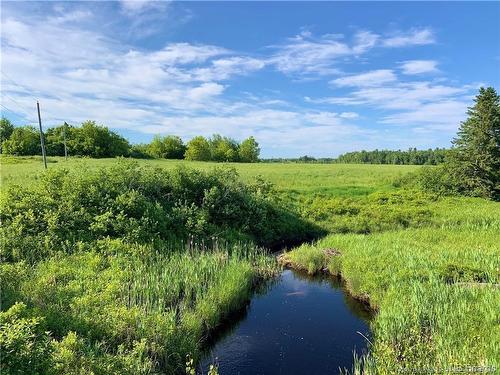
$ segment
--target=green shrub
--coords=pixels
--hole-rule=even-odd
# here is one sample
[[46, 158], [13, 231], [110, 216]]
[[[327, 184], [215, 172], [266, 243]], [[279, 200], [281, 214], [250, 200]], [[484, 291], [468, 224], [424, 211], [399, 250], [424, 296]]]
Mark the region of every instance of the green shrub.
[[33, 316], [24, 303], [16, 303], [6, 311], [0, 313], [0, 346], [1, 354], [0, 369], [2, 374], [11, 375], [42, 374], [46, 374], [50, 367], [50, 355], [51, 351], [50, 338], [45, 330], [44, 319], [39, 316]]
[[121, 238], [130, 243], [159, 243], [185, 239], [192, 235], [202, 241], [214, 236], [234, 240], [254, 240], [260, 245], [270, 246], [292, 239], [307, 239], [317, 234], [315, 227], [282, 208], [273, 201], [268, 190], [252, 185], [245, 185], [239, 181], [237, 173], [231, 169], [217, 169], [207, 172], [179, 168], [169, 171], [154, 168], [138, 167], [136, 163], [124, 161], [111, 168], [94, 171], [70, 172], [64, 169], [50, 170], [43, 175], [39, 183], [31, 187], [11, 187], [2, 195], [1, 208], [4, 222], [1, 231], [4, 238], [2, 245], [2, 258], [11, 261], [25, 260], [31, 263], [60, 252], [69, 253], [76, 251], [82, 244], [105, 238]]
[[8, 310], [16, 301], [20, 301], [22, 298], [21, 285], [27, 278], [28, 270], [24, 262], [17, 263], [0, 263], [0, 310]]

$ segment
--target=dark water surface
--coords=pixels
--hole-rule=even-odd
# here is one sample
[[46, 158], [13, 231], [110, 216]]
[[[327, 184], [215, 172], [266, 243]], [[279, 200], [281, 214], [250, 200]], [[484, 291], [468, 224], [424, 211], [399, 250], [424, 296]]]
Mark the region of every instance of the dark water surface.
[[369, 337], [369, 325], [370, 313], [365, 310], [364, 306], [350, 297], [342, 288], [341, 283], [329, 277], [312, 277], [286, 269], [279, 278], [251, 300], [250, 304], [237, 315], [231, 318], [234, 322], [224, 329], [215, 339], [198, 369], [206, 374], [209, 363], [218, 363], [220, 375], [246, 374], [250, 375], [265, 374], [339, 374], [339, 368], [346, 368], [350, 370], [353, 362], [353, 350], [360, 354], [367, 350], [366, 340], [357, 331]]

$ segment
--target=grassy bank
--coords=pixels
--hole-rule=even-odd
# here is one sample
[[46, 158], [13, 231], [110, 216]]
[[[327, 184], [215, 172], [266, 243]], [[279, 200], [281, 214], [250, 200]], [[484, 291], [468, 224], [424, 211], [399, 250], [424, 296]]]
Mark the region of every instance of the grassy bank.
[[220, 249], [208, 252], [195, 251], [190, 253], [177, 249], [168, 249], [172, 255], [166, 256], [151, 249], [127, 246], [119, 241], [99, 243], [93, 250], [46, 260], [33, 267], [27, 267], [21, 263], [2, 265], [3, 304], [12, 306], [0, 314], [3, 350], [2, 373], [79, 374], [83, 373], [108, 374], [147, 374], [161, 372], [171, 373], [182, 372], [186, 354], [198, 360], [203, 339], [231, 312], [238, 309], [249, 299], [258, 280], [271, 276], [276, 268], [271, 259], [249, 248], [244, 254], [238, 246], [229, 254], [229, 249]]
[[371, 355], [376, 364], [374, 372], [388, 374], [404, 371], [418, 371], [432, 368], [438, 373], [469, 366], [499, 367], [500, 349], [498, 314], [500, 306], [498, 257], [500, 253], [499, 239], [500, 227], [500, 205], [480, 199], [440, 199], [433, 208], [436, 213], [435, 222], [424, 227], [382, 232], [367, 235], [353, 234], [343, 234], [331, 235], [312, 245], [304, 245], [284, 255], [282, 261], [294, 267], [304, 269], [311, 273], [326, 269], [330, 274], [341, 275], [346, 281], [348, 290], [355, 296], [369, 302], [378, 312], [373, 324], [374, 344], [371, 349]]

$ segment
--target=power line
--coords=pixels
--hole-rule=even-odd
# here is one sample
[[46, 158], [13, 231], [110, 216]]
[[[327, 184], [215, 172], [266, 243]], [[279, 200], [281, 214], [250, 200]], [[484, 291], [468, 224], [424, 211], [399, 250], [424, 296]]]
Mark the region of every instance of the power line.
[[13, 84], [16, 86], [20, 87], [24, 89], [24, 86], [21, 85], [16, 82], [5, 73], [2, 71], [0, 71], [1, 74], [6, 78]]
[[6, 110], [10, 112], [20, 118], [26, 120], [31, 123], [35, 123], [37, 121], [28, 118], [25, 116], [21, 115], [18, 113], [10, 109], [1, 103], [0, 102], [0, 106], [4, 108]]
[[6, 98], [13, 102], [17, 104], [15, 109], [19, 112], [26, 116], [29, 116], [25, 110], [20, 107], [23, 107], [23, 105], [22, 105], [16, 101], [12, 98], [8, 96], [3, 93], [2, 92], [1, 99]]

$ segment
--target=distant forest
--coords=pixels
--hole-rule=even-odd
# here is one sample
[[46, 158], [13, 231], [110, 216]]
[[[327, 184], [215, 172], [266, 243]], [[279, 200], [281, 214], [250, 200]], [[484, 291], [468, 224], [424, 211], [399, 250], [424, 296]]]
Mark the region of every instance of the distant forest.
[[359, 151], [344, 153], [334, 160], [339, 163], [377, 164], [415, 165], [435, 165], [444, 163], [447, 154], [448, 154], [449, 149], [440, 148], [424, 150], [418, 150], [415, 148], [411, 148], [406, 151], [396, 150], [398, 151], [388, 150]]
[[356, 151], [343, 154], [336, 158], [317, 158], [310, 156], [304, 156], [297, 158], [276, 158], [262, 159], [261, 162], [274, 163], [281, 163], [285, 162], [294, 163], [335, 163], [358, 164], [384, 164], [407, 165], [436, 165], [444, 163], [447, 153], [448, 155], [449, 149], [440, 148], [424, 150], [418, 150], [414, 147], [406, 151], [396, 150], [398, 151], [390, 150]]

